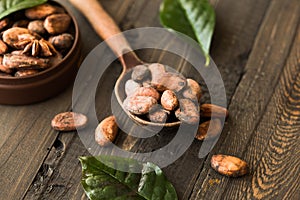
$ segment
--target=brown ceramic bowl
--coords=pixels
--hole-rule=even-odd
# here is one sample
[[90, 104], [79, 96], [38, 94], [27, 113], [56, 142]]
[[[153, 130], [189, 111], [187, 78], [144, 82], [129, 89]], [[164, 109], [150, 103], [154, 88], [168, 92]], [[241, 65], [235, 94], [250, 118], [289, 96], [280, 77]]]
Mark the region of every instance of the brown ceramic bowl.
[[34, 75], [23, 77], [0, 77], [0, 104], [16, 105], [20, 105], [29, 104], [45, 100], [58, 94], [61, 92], [74, 81], [80, 62], [80, 53], [79, 30], [78, 25], [74, 16], [69, 10], [59, 3], [50, 1], [51, 4], [55, 4], [63, 7], [66, 11], [72, 18], [72, 22], [70, 26], [70, 32], [74, 33], [74, 42], [72, 47], [60, 63]]

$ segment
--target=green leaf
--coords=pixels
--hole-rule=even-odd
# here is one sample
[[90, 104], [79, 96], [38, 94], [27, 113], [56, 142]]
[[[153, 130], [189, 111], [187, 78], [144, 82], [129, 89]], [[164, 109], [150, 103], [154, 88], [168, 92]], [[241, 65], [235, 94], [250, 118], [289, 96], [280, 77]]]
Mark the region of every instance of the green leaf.
[[20, 10], [36, 6], [44, 3], [48, 1], [46, 0], [1, 0], [0, 3], [0, 19], [5, 18], [3, 17], [7, 16], [12, 13]]
[[[92, 200], [113, 200], [111, 199], [120, 200], [160, 200], [176, 200], [177, 198], [176, 192], [172, 184], [168, 181], [159, 167], [151, 163], [139, 164], [136, 160], [114, 157], [101, 156], [97, 157], [79, 157], [82, 165], [82, 184], [86, 194]], [[122, 169], [136, 169], [142, 173], [134, 173], [119, 171], [102, 163], [103, 161], [111, 163], [116, 168], [122, 166]]]
[[215, 23], [215, 13], [213, 7], [209, 4], [208, 0], [164, 0], [161, 6], [160, 14], [160, 18], [162, 25], [166, 27], [185, 34], [194, 39], [198, 42], [206, 58], [206, 65], [210, 64], [209, 63], [209, 50], [214, 29]]

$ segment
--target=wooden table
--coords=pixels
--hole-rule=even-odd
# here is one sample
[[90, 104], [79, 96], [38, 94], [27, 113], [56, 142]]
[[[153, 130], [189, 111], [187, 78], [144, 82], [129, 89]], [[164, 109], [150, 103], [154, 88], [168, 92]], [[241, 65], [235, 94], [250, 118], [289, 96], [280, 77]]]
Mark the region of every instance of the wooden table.
[[[280, 0], [211, 0], [216, 10], [217, 22], [212, 44], [211, 55], [221, 72], [226, 88], [230, 115], [219, 140], [211, 153], [205, 159], [199, 159], [197, 155], [202, 142], [195, 141], [184, 155], [173, 164], [163, 169], [167, 177], [174, 185], [180, 199], [285, 199], [292, 200], [300, 199], [300, 54], [300, 0], [294, 0], [284, 1]], [[58, 133], [50, 128], [50, 121], [56, 113], [71, 110], [71, 103], [72, 87], [56, 97], [44, 102], [27, 106], [0, 106], [0, 162], [0, 199], [6, 200], [25, 199], [87, 199], [80, 184], [81, 168], [77, 158], [82, 155], [89, 155], [76, 133]], [[161, 0], [100, 0], [104, 7], [118, 23], [122, 30], [126, 30], [138, 27], [160, 26], [158, 15]], [[251, 174], [241, 178], [227, 178], [216, 173], [210, 166], [210, 159], [212, 155], [218, 153], [235, 155], [249, 162]], [[76, 11], [68, 2], [64, 0], [63, 3], [73, 10], [79, 22], [81, 30], [83, 47], [83, 57], [87, 55], [89, 51], [101, 41], [81, 14]]]

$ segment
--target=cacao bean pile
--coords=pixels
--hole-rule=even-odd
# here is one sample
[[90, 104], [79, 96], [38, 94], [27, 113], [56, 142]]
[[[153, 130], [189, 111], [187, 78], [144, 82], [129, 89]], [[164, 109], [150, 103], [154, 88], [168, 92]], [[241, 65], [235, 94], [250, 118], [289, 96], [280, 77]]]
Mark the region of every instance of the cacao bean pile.
[[187, 79], [182, 75], [171, 68], [158, 63], [154, 63], [149, 65], [141, 65], [134, 67], [131, 75], [131, 79], [125, 83], [125, 90], [127, 97], [123, 103], [124, 108], [131, 113], [149, 121], [160, 123], [174, 122], [179, 120], [188, 124], [195, 124], [199, 122], [199, 106], [201, 94], [201, 88], [195, 80], [191, 79]]
[[62, 7], [46, 3], [41, 5], [14, 13], [0, 21], [0, 30], [1, 34], [0, 41], [0, 76], [13, 77], [21, 77], [36, 74], [59, 63], [68, 52], [73, 45], [74, 37], [69, 31], [72, 20], [71, 18]]

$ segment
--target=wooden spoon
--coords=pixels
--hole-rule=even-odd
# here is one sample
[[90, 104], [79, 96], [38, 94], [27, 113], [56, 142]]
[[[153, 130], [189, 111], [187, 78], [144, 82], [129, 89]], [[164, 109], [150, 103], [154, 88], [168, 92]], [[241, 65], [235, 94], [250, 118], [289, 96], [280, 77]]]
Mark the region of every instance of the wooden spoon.
[[[117, 25], [114, 21], [103, 8], [97, 0], [84, 0], [86, 1], [78, 0], [69, 0], [88, 20], [96, 32], [108, 45], [119, 59], [123, 67], [123, 70], [116, 83], [115, 88], [115, 94], [118, 102], [126, 113], [134, 120], [139, 123], [145, 125], [165, 127], [170, 127], [177, 126], [182, 122], [178, 121], [169, 123], [156, 123], [147, 121], [140, 118], [132, 114], [124, 109], [122, 105], [123, 104], [122, 93], [124, 94], [125, 86], [125, 76], [129, 70], [136, 66], [142, 64], [146, 63], [140, 60], [130, 46], [126, 39], [121, 33], [121, 31]], [[119, 33], [119, 37], [109, 40], [109, 38]]]

